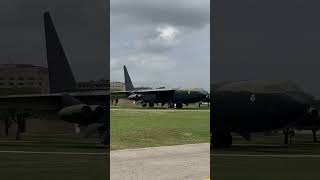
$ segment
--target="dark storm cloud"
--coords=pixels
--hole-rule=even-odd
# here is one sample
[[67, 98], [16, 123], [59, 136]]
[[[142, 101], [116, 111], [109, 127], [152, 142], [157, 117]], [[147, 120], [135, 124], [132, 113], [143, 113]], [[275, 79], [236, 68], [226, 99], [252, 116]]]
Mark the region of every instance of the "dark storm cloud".
[[269, 0], [259, 1], [247, 0], [243, 1], [231, 0], [226, 1], [216, 1], [214, 10], [215, 12], [214, 32], [213, 75], [214, 81], [229, 80], [271, 79], [284, 79], [293, 80], [300, 84], [303, 88], [312, 93], [319, 96], [320, 92], [319, 80], [318, 76], [320, 64], [320, 25], [318, 21], [320, 14], [319, 8], [320, 2], [308, 0], [283, 1]]
[[162, 86], [171, 87], [198, 87], [209, 88], [209, 30], [210, 15], [209, 0], [163, 0], [159, 1], [141, 0], [111, 0], [111, 78], [115, 81], [123, 81], [123, 73], [122, 66], [126, 65], [132, 76], [132, 79], [136, 85], [156, 87]]
[[108, 60], [109, 56], [106, 52], [109, 50], [108, 46], [109, 42], [107, 29], [109, 25], [107, 18], [107, 2], [104, 0], [34, 0], [27, 1], [19, 0], [5, 0], [0, 2], [0, 63], [22, 63], [46, 66], [46, 61], [45, 46], [42, 14], [46, 11], [50, 11], [52, 17], [66, 53], [77, 79], [80, 80], [86, 80], [102, 78], [107, 78], [109, 66]]
[[[168, 0], [156, 1], [140, 0], [115, 0], [111, 2], [111, 16], [119, 16], [119, 19], [123, 19], [119, 22], [118, 26], [122, 25], [131, 24], [165, 24], [169, 23], [170, 25], [187, 27], [190, 28], [201, 28], [208, 24], [210, 12], [208, 6], [208, 0], [202, 0], [195, 1], [175, 0], [174, 1]], [[114, 26], [117, 26], [116, 22]]]

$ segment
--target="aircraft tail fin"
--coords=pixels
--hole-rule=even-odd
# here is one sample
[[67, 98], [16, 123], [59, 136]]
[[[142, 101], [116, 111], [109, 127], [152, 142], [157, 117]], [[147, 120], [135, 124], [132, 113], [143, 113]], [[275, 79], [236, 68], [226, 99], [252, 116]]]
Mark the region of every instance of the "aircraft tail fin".
[[50, 93], [70, 92], [74, 92], [78, 91], [78, 87], [71, 69], [59, 38], [58, 34], [56, 30], [52, 19], [49, 12], [45, 12], [44, 15], [45, 37], [46, 41], [46, 45], [47, 59], [49, 75]]
[[125, 90], [128, 91], [133, 91], [134, 89], [134, 87], [129, 74], [127, 70], [126, 66], [122, 67], [124, 68], [124, 72], [125, 84]]

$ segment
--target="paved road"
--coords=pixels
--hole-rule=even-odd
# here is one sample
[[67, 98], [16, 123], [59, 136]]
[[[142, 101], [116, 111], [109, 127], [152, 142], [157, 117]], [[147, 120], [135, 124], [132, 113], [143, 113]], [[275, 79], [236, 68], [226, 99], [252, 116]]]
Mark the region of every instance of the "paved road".
[[210, 147], [208, 143], [203, 144], [196, 144], [172, 146], [167, 146], [152, 148], [148, 148], [125, 150], [111, 151], [111, 179], [114, 180], [185, 180], [203, 180], [209, 177], [210, 169]]

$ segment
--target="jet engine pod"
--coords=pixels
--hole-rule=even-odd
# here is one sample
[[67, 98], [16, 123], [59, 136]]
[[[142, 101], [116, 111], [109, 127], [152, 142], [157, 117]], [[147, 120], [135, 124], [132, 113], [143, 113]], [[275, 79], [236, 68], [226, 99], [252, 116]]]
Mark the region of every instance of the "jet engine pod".
[[104, 123], [104, 121], [108, 120], [106, 119], [107, 111], [105, 108], [99, 105], [90, 105], [91, 111], [92, 109], [93, 115], [92, 120], [96, 122], [99, 122]]
[[133, 94], [129, 96], [128, 99], [134, 101], [138, 101], [142, 99], [142, 95], [140, 94]]
[[78, 104], [80, 105], [76, 105], [68, 106], [60, 110], [58, 113], [59, 118], [65, 121], [72, 123], [82, 124], [86, 124], [91, 118], [93, 113], [91, 109], [88, 105], [84, 104]]

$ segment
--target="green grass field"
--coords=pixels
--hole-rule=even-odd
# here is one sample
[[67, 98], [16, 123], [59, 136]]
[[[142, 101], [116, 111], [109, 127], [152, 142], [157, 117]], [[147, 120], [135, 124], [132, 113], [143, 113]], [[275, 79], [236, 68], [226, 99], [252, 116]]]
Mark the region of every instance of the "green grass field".
[[[108, 177], [107, 172], [107, 168], [109, 170], [107, 148], [101, 145], [97, 144], [95, 139], [83, 139], [75, 137], [67, 137], [23, 136], [23, 140], [18, 142], [12, 139], [0, 137], [0, 178], [6, 180], [33, 180], [37, 179], [54, 180], [71, 180], [69, 179], [86, 180], [91, 179], [104, 180]], [[74, 154], [76, 153], [100, 153], [98, 154]], [[3, 151], [19, 151], [19, 153], [5, 152]], [[20, 153], [24, 151], [29, 153]], [[44, 154], [37, 152], [45, 152]], [[69, 154], [63, 154], [65, 153], [71, 153]]]
[[120, 110], [111, 110], [111, 122], [110, 120], [111, 128], [111, 150], [134, 148], [150, 147], [171, 145], [186, 144], [209, 142], [210, 128], [210, 111], [181, 111], [177, 110], [169, 111], [165, 111], [131, 110], [122, 109]]
[[[319, 179], [320, 175], [319, 167], [320, 161], [320, 156], [313, 156], [316, 155], [320, 155], [320, 143], [312, 143], [312, 136], [304, 134], [297, 134], [291, 145], [283, 145], [283, 136], [280, 135], [268, 137], [261, 136], [255, 137], [252, 142], [247, 142], [236, 136], [234, 140], [235, 145], [228, 149], [216, 149], [211, 152], [211, 176], [213, 179], [232, 180], [290, 180], [313, 179]], [[254, 155], [252, 156], [240, 156], [242, 155]], [[279, 155], [273, 158], [272, 155]], [[295, 155], [302, 155], [300, 157]]]
[[[15, 141], [13, 137], [0, 137], [0, 179], [19, 180], [33, 180], [37, 179], [54, 180], [67, 180], [74, 179], [78, 180], [99, 179], [103, 180], [107, 179], [109, 156], [107, 147], [100, 145], [96, 138], [82, 138], [78, 136], [30, 135], [22, 135], [22, 141]], [[209, 142], [209, 111], [169, 111], [148, 111], [132, 109], [128, 110], [121, 110], [111, 111], [111, 126], [112, 150], [119, 149], [146, 147], [194, 143]], [[97, 154], [85, 154], [87, 153], [99, 153]]]

